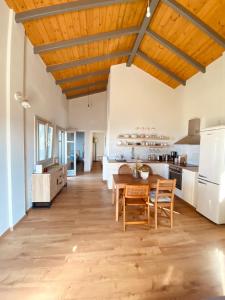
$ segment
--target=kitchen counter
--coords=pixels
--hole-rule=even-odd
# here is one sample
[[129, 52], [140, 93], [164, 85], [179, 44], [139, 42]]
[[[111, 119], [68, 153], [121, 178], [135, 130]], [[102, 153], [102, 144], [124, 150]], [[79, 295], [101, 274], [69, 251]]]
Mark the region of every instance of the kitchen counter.
[[[199, 167], [195, 165], [187, 164], [189, 165], [183, 164], [176, 164], [171, 161], [167, 161], [149, 160], [138, 160], [139, 163], [147, 163], [152, 164], [150, 163], [159, 164], [165, 164], [177, 166], [182, 167], [180, 168], [185, 169], [194, 172], [198, 172]], [[136, 160], [123, 160], [125, 161], [113, 159], [108, 159], [108, 163], [136, 163]]]

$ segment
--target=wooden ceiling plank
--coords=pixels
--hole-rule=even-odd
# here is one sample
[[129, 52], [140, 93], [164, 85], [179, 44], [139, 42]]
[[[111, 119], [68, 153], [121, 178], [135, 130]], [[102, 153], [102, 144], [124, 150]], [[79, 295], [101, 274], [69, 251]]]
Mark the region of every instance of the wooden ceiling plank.
[[101, 75], [106, 75], [110, 73], [110, 69], [103, 69], [105, 70], [95, 71], [97, 72], [92, 72], [76, 76], [66, 78], [54, 81], [59, 85], [65, 83], [71, 82], [75, 82], [80, 80], [83, 79], [96, 76]]
[[104, 60], [120, 57], [124, 56], [128, 56], [130, 53], [130, 51], [120, 51], [112, 53], [105, 55], [92, 57], [84, 59], [72, 61], [70, 62], [60, 64], [47, 66], [46, 70], [48, 71], [46, 72], [51, 72], [58, 71], [66, 69], [84, 65], [93, 63], [98, 62]]
[[114, 5], [115, 4], [134, 1], [138, 1], [136, 0], [77, 0], [77, 1], [62, 3], [63, 4], [52, 5], [45, 7], [38, 8], [22, 12], [17, 13], [15, 17], [16, 22], [18, 23], [25, 22], [38, 19], [47, 17], [59, 14], [63, 14], [65, 13], [78, 11], [90, 9], [98, 7]]
[[151, 30], [147, 29], [146, 34], [148, 35], [158, 42], [164, 46], [169, 49], [187, 62], [193, 66], [197, 69], [204, 73], [206, 72], [206, 68], [194, 59], [178, 48], [168, 41]]
[[225, 48], [225, 39], [221, 36], [215, 31], [197, 17], [176, 1], [172, 0], [162, 0], [163, 2], [172, 8], [176, 11], [181, 15], [188, 19], [191, 22], [207, 35], [217, 43], [224, 48]]
[[150, 64], [154, 65], [157, 68], [161, 71], [163, 72], [172, 78], [176, 81], [180, 83], [185, 86], [186, 85], [186, 81], [180, 78], [174, 73], [167, 69], [163, 66], [161, 65], [157, 62], [146, 55], [143, 52], [139, 51], [137, 53], [138, 57], [139, 56], [143, 59]]
[[68, 88], [66, 89], [62, 89], [62, 93], [67, 93], [69, 92], [81, 90], [87, 88], [93, 87], [99, 85], [107, 85], [108, 81], [106, 80], [102, 81], [97, 81], [93, 83], [88, 84], [75, 87]]
[[160, 0], [152, 0], [150, 6], [150, 10], [151, 14], [150, 17], [145, 16], [143, 21], [139, 32], [135, 42], [130, 56], [127, 63], [127, 66], [131, 66], [132, 63], [142, 41], [145, 34], [146, 30], [150, 23], [153, 17], [158, 5]]
[[69, 100], [82, 97], [85, 96], [87, 96], [100, 93], [103, 92], [104, 92], [108, 89], [104, 88], [103, 89], [99, 89], [94, 91], [80, 94], [76, 95], [67, 96], [67, 100]]

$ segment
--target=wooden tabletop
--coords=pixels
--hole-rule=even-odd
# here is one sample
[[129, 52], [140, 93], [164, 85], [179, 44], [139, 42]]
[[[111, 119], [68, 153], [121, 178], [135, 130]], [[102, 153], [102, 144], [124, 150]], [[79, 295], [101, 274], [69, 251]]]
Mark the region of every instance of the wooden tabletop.
[[129, 174], [114, 174], [113, 177], [114, 183], [115, 185], [138, 184], [136, 185], [143, 184], [149, 184], [151, 188], [152, 187], [155, 187], [158, 179], [165, 179], [165, 178], [159, 175], [150, 175], [147, 180], [143, 180], [142, 178], [136, 178]]

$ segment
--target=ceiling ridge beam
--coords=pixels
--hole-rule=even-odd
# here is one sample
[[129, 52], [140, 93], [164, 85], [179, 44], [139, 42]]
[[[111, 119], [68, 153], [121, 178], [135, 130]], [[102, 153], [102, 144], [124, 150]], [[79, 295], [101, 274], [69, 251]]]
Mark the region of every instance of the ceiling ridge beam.
[[129, 35], [136, 34], [139, 32], [139, 27], [129, 27], [131, 28], [127, 28], [119, 30], [108, 32], [99, 33], [99, 34], [90, 35], [78, 38], [67, 40], [65, 40], [49, 44], [42, 45], [36, 46], [34, 48], [34, 54], [38, 54], [46, 52], [53, 51], [65, 48], [73, 47], [74, 46], [81, 45], [93, 42], [105, 40], [113, 38], [117, 38], [123, 36]]
[[137, 55], [143, 59], [148, 63], [154, 66], [161, 71], [170, 77], [177, 82], [185, 86], [186, 85], [186, 81], [177, 76], [177, 75], [160, 64], [151, 58], [147, 56], [147, 55], [140, 51], [139, 52], [138, 50]]
[[173, 52], [188, 63], [192, 65], [195, 68], [199, 70], [204, 73], [206, 72], [206, 70], [205, 66], [204, 66], [194, 59], [181, 50], [171, 43], [151, 30], [147, 29], [146, 32], [146, 34], [162, 45], [164, 46]]
[[93, 63], [98, 62], [104, 60], [111, 59], [124, 56], [128, 56], [130, 53], [130, 51], [119, 51], [117, 52], [116, 52], [100, 56], [83, 59], [60, 64], [52, 65], [47, 66], [46, 71], [47, 69], [47, 72], [61, 71], [62, 70], [75, 67]]
[[148, 27], [152, 19], [155, 12], [160, 1], [161, 0], [151, 0], [150, 7], [150, 13], [151, 13], [150, 17], [145, 16], [142, 23], [140, 30], [133, 46], [133, 48], [130, 56], [127, 63], [127, 66], [131, 66], [133, 62], [135, 56], [137, 52], [145, 34], [146, 30]]
[[70, 77], [62, 79], [57, 80], [55, 81], [57, 85], [69, 82], [75, 82], [80, 80], [83, 79], [96, 76], [103, 75], [108, 75], [110, 73], [110, 69], [104, 69], [99, 71], [93, 72], [92, 72], [80, 75]]
[[196, 26], [207, 35], [217, 43], [224, 48], [225, 48], [225, 39], [221, 36], [213, 29], [188, 10], [177, 2], [173, 0], [162, 0], [162, 1], [176, 11], [181, 15], [187, 19], [193, 24]]
[[105, 88], [103, 89], [99, 89], [92, 92], [83, 93], [83, 94], [76, 95], [72, 96], [74, 95], [68, 96], [66, 97], [68, 101], [69, 100], [79, 98], [85, 96], [87, 96], [97, 94], [103, 92], [104, 92], [108, 89]]
[[83, 85], [69, 88], [65, 89], [62, 89], [62, 93], [67, 93], [73, 91], [81, 90], [87, 88], [93, 87], [94, 86], [103, 84], [107, 84], [108, 81], [106, 80], [100, 80], [102, 81], [97, 81], [93, 83]]
[[80, 0], [76, 1], [68, 2], [64, 3], [55, 5], [50, 5], [50, 6], [33, 9], [27, 11], [16, 13], [15, 18], [16, 22], [18, 23], [30, 21], [55, 15], [84, 10], [90, 9], [98, 7], [108, 6], [116, 4], [129, 2], [133, 2], [136, 0]]

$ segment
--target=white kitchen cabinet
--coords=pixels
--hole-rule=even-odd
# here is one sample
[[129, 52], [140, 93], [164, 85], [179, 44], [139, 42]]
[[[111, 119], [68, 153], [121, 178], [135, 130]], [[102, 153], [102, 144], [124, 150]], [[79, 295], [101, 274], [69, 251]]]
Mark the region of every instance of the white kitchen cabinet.
[[153, 174], [157, 174], [163, 177], [168, 179], [169, 167], [167, 163], [151, 163], [149, 164], [153, 172]]
[[196, 192], [197, 186], [197, 172], [194, 172], [189, 170], [183, 169], [182, 180], [182, 199], [191, 205], [195, 207], [196, 207], [197, 202], [196, 198], [197, 196]]

